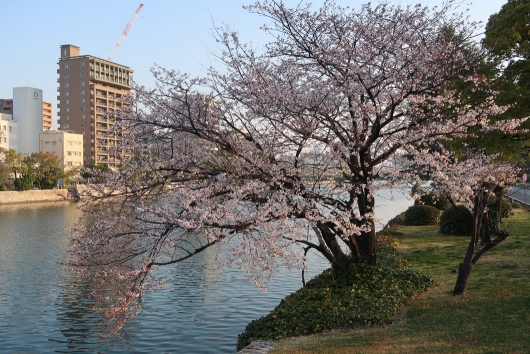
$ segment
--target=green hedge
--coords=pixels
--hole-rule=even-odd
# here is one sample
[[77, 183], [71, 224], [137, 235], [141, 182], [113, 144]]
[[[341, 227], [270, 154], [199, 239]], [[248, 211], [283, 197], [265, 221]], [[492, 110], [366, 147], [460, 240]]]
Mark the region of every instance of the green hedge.
[[403, 225], [418, 226], [437, 225], [440, 219], [440, 215], [441, 211], [433, 206], [425, 205], [415, 205], [410, 207], [406, 210], [404, 218]]
[[354, 326], [379, 324], [391, 322], [396, 316], [401, 306], [416, 296], [432, 283], [432, 279], [417, 271], [407, 270], [403, 259], [399, 257], [391, 242], [380, 242], [377, 267], [361, 264], [352, 264], [347, 272], [329, 268], [307, 283], [305, 287], [288, 296], [269, 314], [251, 322], [238, 337], [237, 350], [240, 350], [255, 340], [277, 340], [285, 337], [310, 334], [335, 328]]
[[515, 202], [517, 201], [511, 203], [512, 209], [518, 209], [522, 208], [522, 204], [519, 202]]
[[434, 207], [438, 209], [439, 210], [445, 210], [451, 207], [451, 204], [447, 197], [443, 194], [436, 194], [432, 192], [431, 192], [421, 196], [420, 199], [415, 201], [415, 205], [426, 205]]
[[473, 217], [471, 212], [463, 205], [458, 206], [449, 208], [443, 212], [440, 218], [440, 233], [448, 235], [456, 235], [469, 236], [472, 234], [473, 222]]

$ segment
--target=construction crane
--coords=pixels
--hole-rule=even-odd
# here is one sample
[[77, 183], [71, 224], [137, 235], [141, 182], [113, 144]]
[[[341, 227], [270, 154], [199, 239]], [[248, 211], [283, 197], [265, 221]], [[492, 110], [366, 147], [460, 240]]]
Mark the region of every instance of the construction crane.
[[112, 61], [114, 56], [120, 47], [121, 44], [124, 39], [128, 34], [138, 14], [143, 6], [143, 3], [140, 3], [140, 4], [136, 11], [133, 15], [130, 20], [127, 24], [119, 39], [118, 40], [113, 49], [107, 60]]

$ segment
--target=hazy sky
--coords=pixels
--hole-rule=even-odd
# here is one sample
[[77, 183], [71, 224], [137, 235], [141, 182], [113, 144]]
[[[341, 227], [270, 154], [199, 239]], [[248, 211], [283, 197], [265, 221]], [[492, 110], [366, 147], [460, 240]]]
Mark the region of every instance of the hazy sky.
[[[0, 0], [0, 44], [0, 98], [12, 98], [12, 88], [28, 86], [43, 89], [44, 100], [53, 102], [54, 127], [56, 126], [57, 64], [61, 44], [72, 44], [80, 47], [81, 55], [92, 55], [106, 60], [129, 20], [139, 5], [141, 1], [125, 0], [93, 0], [89, 1], [55, 0]], [[134, 69], [134, 80], [141, 85], [153, 87], [153, 80], [149, 70], [155, 63], [161, 66], [197, 75], [201, 74], [211, 58], [210, 52], [215, 50], [216, 44], [211, 34], [213, 24], [227, 23], [240, 32], [240, 40], [260, 45], [267, 41], [259, 27], [265, 20], [241, 8], [254, 0], [143, 0], [144, 5], [128, 35], [114, 58], [115, 62]], [[461, 0], [461, 9], [469, 8], [472, 20], [486, 22], [490, 15], [498, 11], [507, 0], [477, 0], [473, 2]], [[443, 0], [392, 0], [391, 3], [405, 5], [418, 2], [430, 6], [441, 5]], [[367, 0], [340, 0], [341, 5], [357, 8]], [[283, 0], [287, 4], [296, 5], [300, 0]], [[324, 0], [312, 0], [315, 5], [321, 4]]]

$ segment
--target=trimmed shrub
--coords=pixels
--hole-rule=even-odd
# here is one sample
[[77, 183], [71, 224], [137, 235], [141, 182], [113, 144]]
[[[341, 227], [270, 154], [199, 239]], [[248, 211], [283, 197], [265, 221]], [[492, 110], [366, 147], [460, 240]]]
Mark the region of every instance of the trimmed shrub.
[[439, 210], [445, 210], [451, 207], [451, 204], [448, 199], [444, 194], [436, 194], [432, 192], [420, 196], [420, 200], [415, 200], [415, 205], [426, 205], [434, 207]]
[[501, 213], [501, 218], [507, 218], [511, 215], [513, 215], [513, 208], [510, 202], [509, 202], [505, 199], [501, 199], [500, 211]]
[[440, 210], [432, 206], [428, 205], [415, 205], [410, 207], [406, 210], [403, 225], [416, 226], [421, 226], [434, 225], [438, 224], [440, 217]]
[[449, 208], [443, 212], [440, 218], [440, 233], [447, 235], [456, 235], [469, 236], [472, 234], [473, 224], [473, 217], [471, 212], [463, 205], [458, 206]]
[[518, 209], [522, 208], [522, 204], [518, 202], [513, 202], [511, 203], [512, 209]]
[[395, 226], [400, 225], [404, 222], [405, 218], [405, 212], [403, 212], [393, 217], [395, 218], [390, 219], [386, 225], [383, 229], [385, 229], [390, 228]]

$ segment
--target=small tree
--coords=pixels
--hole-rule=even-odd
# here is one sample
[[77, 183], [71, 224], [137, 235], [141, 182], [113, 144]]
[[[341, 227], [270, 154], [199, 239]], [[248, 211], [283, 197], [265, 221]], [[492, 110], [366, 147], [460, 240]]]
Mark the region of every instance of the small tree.
[[[462, 202], [467, 209], [461, 212], [470, 212], [473, 218], [471, 237], [463, 262], [459, 266], [458, 277], [452, 295], [461, 295], [465, 294], [471, 271], [483, 255], [508, 237], [508, 232], [497, 227], [496, 237], [492, 240], [490, 236], [490, 223], [488, 209], [488, 204], [493, 199], [499, 209], [504, 187], [515, 184], [517, 170], [513, 164], [495, 162], [496, 156], [488, 156], [480, 152], [469, 153], [461, 158], [457, 158], [448, 151], [441, 153], [433, 153], [426, 155], [424, 150], [412, 153], [419, 159], [411, 164], [415, 168], [423, 168], [429, 171], [437, 188], [448, 195], [454, 206], [456, 201]], [[482, 246], [479, 250], [479, 241], [482, 241]], [[501, 211], [497, 210], [495, 215], [499, 215]], [[495, 222], [499, 224], [499, 218]]]

